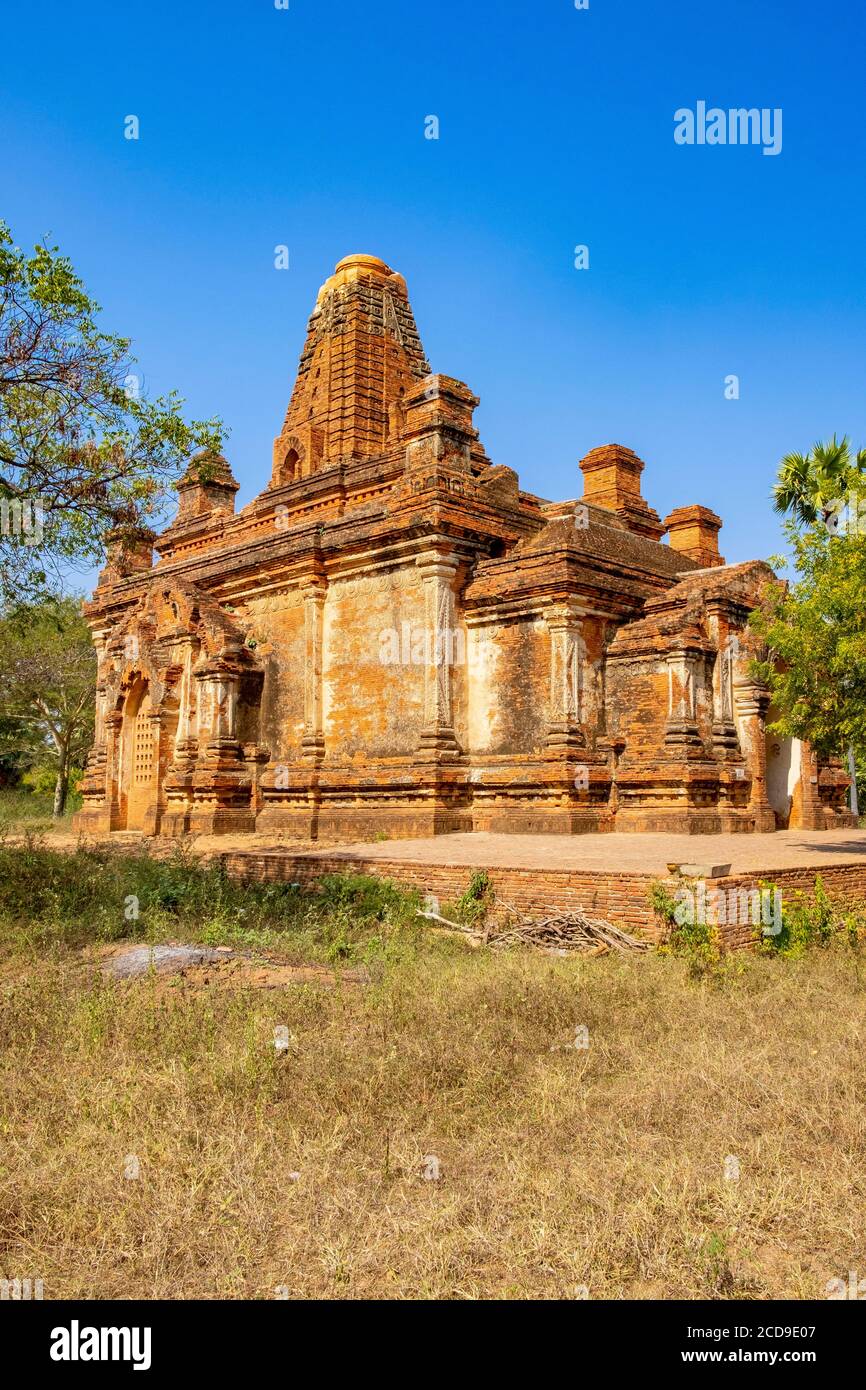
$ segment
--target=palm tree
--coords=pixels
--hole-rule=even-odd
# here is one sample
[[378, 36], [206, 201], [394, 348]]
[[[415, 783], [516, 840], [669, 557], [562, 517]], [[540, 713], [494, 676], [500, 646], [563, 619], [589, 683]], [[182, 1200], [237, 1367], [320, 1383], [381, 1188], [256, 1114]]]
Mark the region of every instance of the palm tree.
[[790, 514], [799, 525], [809, 527], [820, 522], [832, 530], [847, 497], [862, 487], [866, 470], [866, 448], [852, 456], [848, 437], [837, 440], [835, 434], [829, 443], [816, 442], [807, 456], [797, 452], [787, 454], [781, 461], [773, 491], [774, 507], [777, 512]]
[[[839, 516], [847, 498], [861, 494], [866, 480], [866, 449], [861, 449], [852, 457], [849, 438], [845, 435], [840, 442], [835, 434], [829, 443], [816, 442], [807, 456], [797, 452], [788, 453], [780, 462], [777, 480], [773, 488], [774, 507], [777, 512], [791, 515], [799, 526], [808, 527], [821, 523], [829, 530], [836, 531]], [[848, 768], [851, 781], [851, 811], [859, 815], [854, 748], [850, 746], [847, 751]]]

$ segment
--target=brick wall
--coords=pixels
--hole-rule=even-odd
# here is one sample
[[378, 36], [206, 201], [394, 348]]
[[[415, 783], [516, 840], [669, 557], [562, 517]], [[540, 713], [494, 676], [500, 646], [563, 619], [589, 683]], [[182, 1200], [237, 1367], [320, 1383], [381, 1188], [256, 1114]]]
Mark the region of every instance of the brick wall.
[[[500, 868], [487, 871], [493, 890], [500, 898], [533, 916], [551, 909], [578, 909], [609, 920], [629, 931], [640, 930], [657, 939], [661, 931], [648, 900], [649, 889], [658, 875]], [[237, 851], [221, 856], [229, 875], [240, 878], [297, 882], [306, 888], [327, 874], [344, 872], [374, 874], [452, 901], [464, 892], [474, 871], [470, 866], [431, 865], [378, 859], [353, 859], [272, 852]], [[798, 891], [812, 895], [816, 876], [815, 868], [800, 868], [730, 876], [712, 881], [712, 886], [722, 891], [758, 888], [762, 882], [776, 884], [785, 899]], [[866, 861], [842, 865], [831, 865], [819, 870], [826, 892], [835, 899], [866, 898]], [[731, 947], [747, 945], [753, 934], [749, 927], [722, 927], [723, 937]], [[677, 880], [663, 879], [672, 891]]]

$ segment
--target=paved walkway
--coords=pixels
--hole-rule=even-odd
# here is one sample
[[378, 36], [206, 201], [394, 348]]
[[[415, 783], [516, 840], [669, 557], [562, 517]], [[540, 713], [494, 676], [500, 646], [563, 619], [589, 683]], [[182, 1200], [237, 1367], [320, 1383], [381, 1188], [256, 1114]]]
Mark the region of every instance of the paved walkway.
[[[664, 874], [669, 863], [686, 863], [704, 866], [730, 865], [733, 873], [852, 863], [866, 861], [866, 829], [831, 832], [783, 831], [767, 834], [680, 835], [643, 834], [515, 835], [488, 832], [460, 833], [424, 838], [338, 844], [283, 839], [266, 834], [198, 837], [192, 846], [195, 856], [243, 852], [276, 852], [293, 856], [391, 862], [493, 868]], [[116, 847], [142, 845], [141, 834], [119, 832], [99, 839]], [[74, 850], [79, 843], [78, 837], [68, 833], [45, 835], [45, 842], [59, 849]], [[166, 855], [173, 851], [171, 840], [147, 841], [150, 852]]]
[[[834, 832], [784, 831], [767, 834], [677, 835], [651, 834], [510, 835], [480, 832], [451, 834], [433, 837], [325, 846], [290, 844], [282, 845], [264, 836], [234, 837], [230, 849], [273, 850], [319, 857], [407, 862], [489, 868], [574, 870], [663, 874], [669, 863], [688, 863], [708, 866], [730, 864], [732, 873], [866, 861], [866, 829]], [[208, 840], [208, 848], [228, 850], [224, 840]]]

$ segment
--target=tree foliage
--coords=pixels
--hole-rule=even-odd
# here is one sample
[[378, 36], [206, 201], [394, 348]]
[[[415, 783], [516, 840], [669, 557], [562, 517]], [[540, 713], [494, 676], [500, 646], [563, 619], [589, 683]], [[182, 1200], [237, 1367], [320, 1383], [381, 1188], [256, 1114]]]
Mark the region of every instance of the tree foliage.
[[14, 246], [8, 226], [0, 220], [0, 554], [8, 594], [19, 594], [53, 581], [69, 562], [97, 562], [111, 533], [115, 539], [131, 539], [160, 518], [168, 494], [188, 456], [199, 449], [218, 454], [224, 433], [218, 420], [185, 422], [181, 413], [183, 402], [176, 392], [149, 400], [141, 389], [128, 339], [101, 331], [96, 321], [100, 311], [70, 263], [54, 246], [37, 245], [30, 256]]
[[53, 767], [55, 775], [55, 817], [64, 813], [71, 771], [82, 764], [92, 741], [95, 698], [96, 658], [91, 635], [76, 598], [48, 596], [37, 602], [19, 603], [7, 609], [0, 620], [0, 750], [36, 765]]
[[851, 453], [850, 442], [846, 435], [840, 442], [835, 435], [829, 443], [816, 442], [808, 454], [790, 453], [782, 459], [773, 491], [775, 511], [790, 516], [798, 526], [832, 525], [848, 499], [862, 488], [866, 474], [866, 450], [862, 449], [855, 455]]
[[[866, 749], [866, 538], [862, 526], [866, 450], [852, 456], [847, 438], [834, 439], [828, 444], [815, 444], [809, 455], [789, 454], [781, 461], [774, 497], [777, 510], [789, 512], [785, 528], [796, 572], [791, 584], [770, 584], [750, 623], [769, 648], [770, 658], [757, 667], [771, 689], [779, 716], [771, 727], [774, 732], [809, 740], [824, 756]], [[840, 525], [840, 516], [846, 506], [850, 519]]]

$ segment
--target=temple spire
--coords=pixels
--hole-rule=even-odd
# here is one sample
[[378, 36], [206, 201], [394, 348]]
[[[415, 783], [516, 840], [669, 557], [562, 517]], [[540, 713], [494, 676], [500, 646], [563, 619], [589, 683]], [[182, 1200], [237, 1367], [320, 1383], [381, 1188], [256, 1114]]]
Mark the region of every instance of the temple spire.
[[281, 431], [274, 444], [272, 485], [279, 486], [346, 459], [366, 458], [383, 452], [399, 437], [404, 396], [429, 372], [403, 278], [376, 257], [356, 253], [342, 260], [320, 289], [310, 321], [293, 392]]

